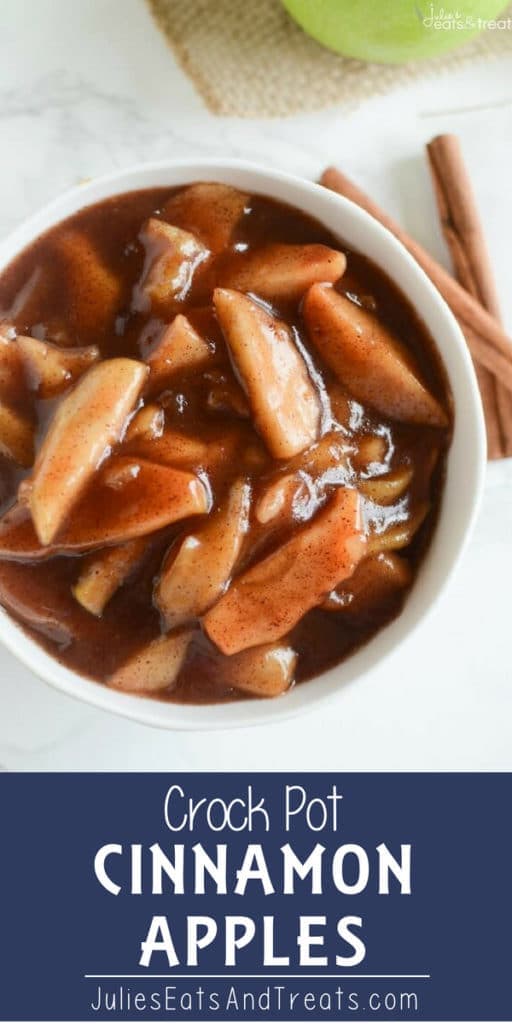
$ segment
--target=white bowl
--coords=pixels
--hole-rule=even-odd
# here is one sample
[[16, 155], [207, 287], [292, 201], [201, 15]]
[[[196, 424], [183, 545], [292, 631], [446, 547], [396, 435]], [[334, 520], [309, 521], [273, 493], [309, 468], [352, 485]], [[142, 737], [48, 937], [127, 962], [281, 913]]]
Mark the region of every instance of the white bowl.
[[353, 249], [361, 251], [383, 269], [409, 299], [434, 338], [448, 374], [455, 405], [455, 426], [440, 517], [432, 542], [401, 615], [343, 663], [278, 699], [202, 706], [177, 705], [124, 694], [81, 677], [51, 658], [0, 608], [0, 638], [15, 655], [45, 681], [72, 696], [99, 707], [151, 725], [179, 729], [199, 729], [228, 728], [274, 722], [298, 714], [329, 698], [342, 698], [344, 685], [379, 667], [384, 657], [395, 653], [401, 641], [422, 621], [439, 597], [460, 558], [478, 511], [485, 464], [485, 430], [477, 382], [463, 335], [449, 308], [421, 269], [397, 240], [380, 224], [349, 201], [309, 181], [241, 161], [165, 161], [116, 172], [67, 192], [21, 225], [0, 244], [0, 272], [27, 245], [58, 222], [90, 204], [130, 190], [163, 186], [177, 186], [199, 180], [215, 180], [288, 202], [316, 218]]

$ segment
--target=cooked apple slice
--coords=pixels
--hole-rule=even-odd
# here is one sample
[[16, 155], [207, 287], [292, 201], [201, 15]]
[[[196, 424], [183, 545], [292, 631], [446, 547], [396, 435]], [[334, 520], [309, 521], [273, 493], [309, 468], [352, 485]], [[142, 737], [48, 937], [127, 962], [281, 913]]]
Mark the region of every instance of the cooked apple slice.
[[207, 182], [194, 184], [171, 197], [165, 205], [162, 214], [166, 221], [178, 224], [201, 239], [212, 252], [219, 252], [230, 244], [236, 226], [249, 204], [250, 196], [228, 185]]
[[311, 518], [325, 496], [325, 488], [330, 485], [345, 485], [351, 482], [352, 474], [350, 459], [354, 449], [338, 430], [326, 434], [315, 444], [289, 461], [283, 471], [273, 474], [264, 481], [255, 510], [257, 520], [262, 524], [268, 524], [277, 519], [281, 525], [294, 520], [302, 521]]
[[[141, 460], [124, 457], [114, 456], [103, 468], [101, 474], [101, 484], [109, 490], [120, 490], [137, 481], [141, 473]], [[140, 480], [137, 486], [140, 487]]]
[[221, 596], [228, 584], [240, 554], [244, 538], [248, 528], [248, 518], [250, 503], [250, 487], [246, 481], [239, 479], [233, 484], [226, 504], [210, 517], [202, 528], [188, 534], [178, 546], [172, 546], [168, 554], [155, 590], [155, 602], [164, 618], [167, 628], [173, 628], [200, 616]]
[[367, 498], [380, 505], [388, 505], [393, 503], [405, 493], [411, 482], [414, 474], [413, 466], [403, 465], [385, 474], [368, 478], [360, 481], [358, 486], [361, 493]]
[[150, 218], [143, 227], [140, 236], [146, 251], [146, 260], [141, 280], [134, 290], [133, 305], [138, 311], [146, 313], [151, 308], [162, 313], [173, 312], [186, 297], [190, 289], [195, 271], [209, 256], [210, 252], [193, 234], [154, 218]]
[[311, 340], [326, 363], [356, 399], [368, 404], [386, 416], [400, 421], [444, 427], [448, 424], [448, 417], [439, 403], [425, 386], [411, 356], [386, 327], [381, 324], [376, 317], [327, 285], [315, 284], [309, 290], [303, 303], [303, 313]]
[[129, 416], [137, 401], [144, 385], [149, 370], [143, 364], [131, 359], [117, 358], [97, 363], [81, 378], [76, 386], [61, 402], [52, 420], [36, 461], [33, 474], [30, 505], [36, 531], [43, 545], [53, 541], [103, 459], [115, 443], [119, 441]]
[[56, 345], [27, 336], [18, 336], [16, 342], [26, 369], [30, 390], [36, 393], [39, 398], [47, 399], [59, 395], [73, 383], [94, 363], [99, 360], [99, 349], [95, 346], [80, 347], [63, 349]]
[[140, 537], [125, 544], [107, 549], [89, 558], [83, 567], [77, 580], [72, 588], [72, 592], [77, 601], [88, 611], [99, 618], [102, 614], [107, 604], [118, 588], [122, 586], [132, 572], [140, 563], [148, 547], [148, 540], [144, 537]]
[[346, 483], [347, 476], [350, 472], [349, 459], [353, 456], [354, 446], [338, 431], [334, 430], [327, 433], [316, 443], [290, 461], [287, 465], [287, 471], [307, 472], [315, 479], [321, 477], [332, 483]]
[[363, 472], [368, 472], [369, 468], [372, 464], [385, 466], [388, 450], [388, 443], [383, 435], [371, 434], [362, 437], [357, 444], [357, 449], [353, 456], [352, 460], [359, 470]]
[[88, 237], [78, 229], [69, 228], [64, 232], [59, 232], [55, 242], [58, 252], [63, 259], [66, 275], [66, 290], [70, 298], [69, 316], [76, 325], [88, 332], [93, 332], [105, 328], [115, 315], [122, 301], [122, 287], [119, 278], [106, 266], [98, 252]]
[[272, 643], [249, 649], [223, 659], [219, 666], [222, 682], [236, 689], [261, 698], [272, 698], [280, 695], [289, 689], [293, 682], [298, 657], [294, 649], [284, 644]]
[[430, 510], [430, 503], [421, 501], [409, 514], [408, 518], [392, 525], [380, 532], [369, 531], [367, 547], [369, 554], [399, 550], [405, 548], [410, 544], [426, 518]]
[[205, 442], [198, 438], [186, 435], [166, 428], [160, 436], [150, 437], [138, 432], [134, 435], [130, 430], [123, 446], [123, 451], [164, 465], [194, 467], [202, 467], [208, 458], [209, 454], [209, 447]]
[[136, 436], [123, 445], [123, 451], [166, 466], [177, 466], [196, 471], [204, 470], [208, 473], [214, 472], [217, 468], [229, 465], [229, 461], [237, 452], [240, 442], [239, 430], [232, 430], [208, 441], [166, 428], [162, 435], [154, 438]]
[[55, 543], [43, 545], [36, 534], [28, 505], [18, 502], [0, 518], [0, 559], [37, 562], [60, 553], [75, 552], [79, 553], [109, 545], [121, 544], [136, 537], [145, 536], [164, 526], [190, 515], [202, 514], [208, 511], [209, 497], [203, 484], [192, 474], [176, 469], [121, 456], [111, 458], [105, 467], [104, 474], [107, 481], [117, 480], [118, 487], [107, 486], [101, 471], [80, 503], [76, 516], [63, 530]]
[[293, 502], [298, 489], [305, 485], [296, 473], [286, 473], [271, 481], [265, 487], [255, 507], [255, 517], [260, 524], [265, 525], [280, 517], [291, 518]]
[[272, 455], [278, 459], [291, 457], [314, 442], [320, 430], [320, 406], [318, 397], [303, 360], [293, 341], [290, 329], [251, 299], [237, 291], [216, 289], [214, 293], [215, 308], [235, 367], [249, 400], [256, 428], [260, 432]]
[[397, 592], [406, 588], [412, 582], [412, 571], [407, 561], [391, 552], [383, 552], [366, 557], [357, 567], [352, 576], [333, 590], [321, 607], [331, 611], [346, 611], [351, 614], [359, 615], [362, 613], [371, 615], [375, 607]]
[[150, 369], [150, 374], [145, 392], [154, 395], [164, 390], [176, 375], [193, 370], [208, 362], [214, 354], [213, 348], [198, 333], [184, 315], [178, 314], [173, 321], [164, 331], [156, 347], [147, 359], [147, 363]]
[[111, 458], [92, 482], [77, 508], [76, 513], [65, 525], [56, 541], [59, 550], [82, 550], [120, 543], [149, 534], [181, 519], [208, 512], [209, 497], [202, 482], [192, 473], [129, 456], [119, 455]]
[[8, 405], [19, 402], [26, 396], [26, 384], [23, 364], [13, 328], [12, 330], [5, 323], [0, 331], [0, 400], [5, 401]]
[[34, 439], [35, 429], [33, 419], [18, 410], [12, 408], [0, 399], [0, 453], [23, 467], [27, 468], [31, 466], [34, 460]]
[[111, 675], [108, 681], [109, 686], [130, 692], [149, 693], [172, 688], [183, 665], [192, 636], [192, 631], [187, 630], [177, 633], [162, 635], [143, 647], [133, 655]]
[[150, 441], [159, 438], [163, 435], [165, 427], [165, 412], [162, 406], [151, 403], [144, 406], [135, 414], [128, 427], [124, 439], [126, 443], [138, 440]]
[[241, 254], [229, 267], [220, 279], [223, 287], [244, 292], [250, 292], [265, 299], [279, 301], [298, 301], [307, 289], [316, 282], [335, 282], [342, 276], [346, 268], [346, 258], [344, 254], [321, 244], [293, 245], [275, 243]]
[[285, 544], [237, 578], [216, 605], [204, 617], [204, 627], [209, 637], [224, 654], [235, 654], [247, 648], [279, 640], [293, 628], [306, 612], [317, 605], [340, 582], [352, 573], [365, 552], [366, 545], [360, 520], [360, 500], [357, 491], [340, 488], [315, 518], [299, 531]]
[[96, 476], [77, 506], [76, 512], [60, 532], [56, 541], [47, 545], [41, 543], [35, 531], [29, 508], [19, 502], [0, 519], [0, 558], [24, 561], [40, 561], [56, 554], [71, 552], [81, 553], [110, 545], [122, 544], [137, 537], [144, 537], [180, 519], [208, 512], [210, 499], [205, 487], [196, 476], [186, 471], [127, 456], [113, 456]]

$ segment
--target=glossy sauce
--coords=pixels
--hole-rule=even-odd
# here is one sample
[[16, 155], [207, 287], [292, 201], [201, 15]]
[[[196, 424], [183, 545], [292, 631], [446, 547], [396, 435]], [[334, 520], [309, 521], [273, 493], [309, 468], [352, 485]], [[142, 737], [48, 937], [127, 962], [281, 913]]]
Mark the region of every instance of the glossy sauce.
[[[165, 323], [157, 314], [133, 310], [134, 289], [143, 272], [145, 253], [138, 234], [148, 216], [157, 216], [172, 192], [168, 189], [153, 189], [121, 196], [86, 209], [51, 230], [20, 255], [0, 277], [0, 318], [14, 325], [18, 333], [70, 346], [98, 345], [102, 357], [127, 356], [144, 360], [158, 341]], [[171, 542], [190, 528], [191, 521], [177, 523], [156, 534], [142, 564], [109, 601], [101, 618], [94, 617], [79, 605], [71, 593], [84, 555], [54, 556], [38, 564], [0, 560], [0, 597], [26, 629], [57, 659], [84, 675], [103, 682], [129, 654], [160, 634], [161, 621], [152, 599], [155, 578]], [[221, 437], [232, 437], [230, 454], [209, 476], [216, 508], [236, 475], [249, 475], [256, 500], [265, 479], [278, 469], [249, 420], [207, 407], [213, 380], [235, 380], [224, 341], [211, 306], [212, 291], [248, 251], [269, 243], [321, 243], [339, 249], [341, 244], [322, 226], [292, 207], [256, 196], [234, 231], [231, 245], [196, 273], [190, 293], [180, 307], [197, 331], [216, 347], [215, 366], [183, 376], [158, 398], [165, 409], [166, 425], [212, 444]], [[385, 441], [384, 466], [368, 466], [364, 478], [408, 464], [415, 469], [405, 500], [379, 509], [381, 530], [401, 516], [428, 501], [431, 510], [409, 546], [400, 552], [415, 573], [430, 540], [439, 510], [450, 430], [390, 421], [346, 395], [309, 341], [298, 303], [271, 301], [272, 310], [295, 329], [322, 391], [336, 393], [346, 415], [342, 436], [357, 448], [363, 438], [376, 435]], [[428, 389], [449, 410], [450, 399], [443, 370], [431, 339], [406, 300], [383, 274], [364, 257], [343, 247], [349, 265], [336, 288], [376, 314], [413, 354]], [[342, 660], [400, 612], [409, 588], [401, 588], [378, 603], [370, 602], [356, 613], [313, 609], [295, 627], [287, 640], [299, 654], [296, 681], [303, 682]], [[190, 703], [238, 699], [238, 694], [223, 683], [212, 644], [198, 628], [175, 690], [156, 695], [160, 698]], [[110, 315], [96, 308], [93, 290], [88, 303], [76, 302], [65, 242], [71, 230], [85, 235], [118, 284], [118, 295]], [[267, 531], [253, 523], [250, 550], [244, 552], [242, 566], [253, 562], [288, 538], [290, 531]], [[19, 482], [28, 474], [5, 458], [0, 459], [1, 512], [5, 512], [14, 502]], [[59, 399], [35, 402], [39, 441]], [[44, 622], [27, 626], [25, 607], [50, 610]], [[371, 518], [372, 506], [366, 503], [366, 515]], [[102, 493], [102, 507], [108, 498], [108, 490]]]

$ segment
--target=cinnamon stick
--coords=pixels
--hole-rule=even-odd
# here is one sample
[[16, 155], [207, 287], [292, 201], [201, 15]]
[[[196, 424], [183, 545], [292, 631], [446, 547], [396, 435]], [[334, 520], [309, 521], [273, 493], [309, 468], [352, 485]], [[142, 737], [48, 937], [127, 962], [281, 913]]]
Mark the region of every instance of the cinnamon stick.
[[[452, 134], [444, 134], [436, 137], [427, 144], [427, 152], [443, 233], [449, 248], [458, 280], [494, 317], [497, 321], [501, 320], [499, 302], [487, 248], [472, 186], [466, 168], [458, 139]], [[482, 399], [487, 429], [489, 459], [495, 459], [512, 455], [512, 398], [496, 377], [484, 368], [475, 364]]]
[[371, 199], [338, 169], [331, 167], [324, 172], [320, 180], [322, 185], [350, 199], [365, 210], [397, 237], [425, 271], [451, 308], [464, 330], [468, 328], [468, 341], [473, 357], [494, 375], [499, 376], [502, 384], [508, 391], [512, 392], [512, 342], [498, 323], [469, 292], [465, 289], [387, 214]]

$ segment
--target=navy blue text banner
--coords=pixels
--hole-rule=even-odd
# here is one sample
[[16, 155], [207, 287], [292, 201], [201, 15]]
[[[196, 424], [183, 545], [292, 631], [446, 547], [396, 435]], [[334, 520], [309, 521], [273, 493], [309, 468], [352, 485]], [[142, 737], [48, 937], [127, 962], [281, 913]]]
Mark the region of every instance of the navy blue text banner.
[[512, 910], [512, 775], [487, 774], [5, 774], [0, 777], [1, 865], [0, 942], [0, 1020], [189, 1020], [315, 1020], [512, 1020], [510, 915]]

